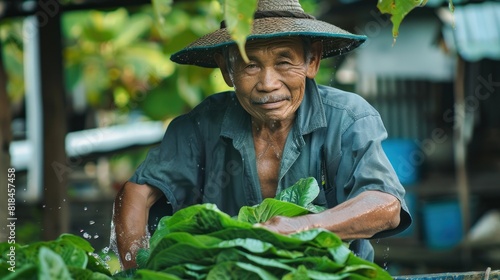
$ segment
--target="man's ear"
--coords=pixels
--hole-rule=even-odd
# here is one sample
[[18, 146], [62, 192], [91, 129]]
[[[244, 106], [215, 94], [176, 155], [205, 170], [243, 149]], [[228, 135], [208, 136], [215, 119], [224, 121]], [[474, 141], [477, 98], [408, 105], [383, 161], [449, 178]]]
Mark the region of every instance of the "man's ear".
[[226, 60], [223, 55], [219, 53], [215, 53], [214, 58], [217, 64], [220, 69], [222, 75], [224, 79], [224, 80], [229, 87], [233, 87], [234, 86], [229, 73], [228, 67], [226, 64]]
[[308, 78], [313, 79], [316, 75], [318, 72], [322, 55], [323, 49], [323, 45], [321, 41], [316, 41], [311, 43], [311, 55], [306, 75]]

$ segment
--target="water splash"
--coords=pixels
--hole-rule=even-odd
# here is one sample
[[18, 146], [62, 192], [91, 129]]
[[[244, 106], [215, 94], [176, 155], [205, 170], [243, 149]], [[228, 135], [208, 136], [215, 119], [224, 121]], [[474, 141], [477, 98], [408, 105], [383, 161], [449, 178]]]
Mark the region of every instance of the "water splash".
[[[111, 219], [110, 239], [110, 243], [109, 247], [106, 247], [106, 252], [112, 251], [118, 258], [119, 265], [121, 270], [124, 270], [123, 262], [121, 260], [118, 248], [117, 239], [116, 227], [113, 219]], [[145, 230], [145, 235], [143, 239], [138, 242], [138, 244], [133, 244], [130, 249], [125, 256], [126, 261], [132, 261], [132, 252], [137, 252], [139, 248], [149, 248], [149, 240], [151, 236], [147, 224]], [[115, 214], [115, 205], [113, 205], [112, 218]], [[123, 231], [120, 236], [124, 234]]]
[[131, 261], [131, 253], [129, 252], [127, 252], [125, 256], [125, 260], [127, 261]]

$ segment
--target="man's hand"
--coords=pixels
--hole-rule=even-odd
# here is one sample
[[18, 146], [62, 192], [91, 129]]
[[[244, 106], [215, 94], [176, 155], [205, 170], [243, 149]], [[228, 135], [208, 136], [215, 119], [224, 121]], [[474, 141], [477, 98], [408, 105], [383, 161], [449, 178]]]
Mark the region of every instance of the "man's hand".
[[314, 225], [310, 219], [310, 215], [305, 215], [298, 217], [292, 217], [276, 216], [263, 223], [256, 224], [255, 227], [262, 227], [274, 232], [286, 235], [314, 228], [319, 226]]
[[126, 182], [115, 198], [114, 207], [114, 213], [113, 220], [115, 228], [117, 247], [123, 270], [136, 267], [136, 257], [137, 251], [141, 248], [147, 247], [148, 241], [146, 238], [147, 224], [150, 207], [163, 195], [157, 188], [146, 185], [140, 185], [130, 182]]

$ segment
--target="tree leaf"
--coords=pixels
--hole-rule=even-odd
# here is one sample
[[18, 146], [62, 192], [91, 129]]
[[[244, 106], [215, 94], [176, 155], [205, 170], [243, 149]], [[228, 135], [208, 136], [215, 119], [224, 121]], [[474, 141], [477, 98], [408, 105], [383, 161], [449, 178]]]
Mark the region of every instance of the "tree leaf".
[[240, 51], [242, 57], [247, 63], [249, 60], [245, 51], [245, 47], [247, 36], [251, 33], [253, 22], [253, 16], [255, 12], [257, 5], [257, 0], [233, 1], [235, 0], [225, 0], [223, 4], [223, 10], [225, 23], [228, 31], [232, 38], [236, 43]]
[[168, 32], [166, 29], [170, 25], [166, 24], [166, 20], [170, 14], [172, 10], [172, 6], [173, 0], [152, 0], [152, 4], [154, 12], [154, 16], [155, 20], [157, 23], [158, 30], [159, 30], [162, 37], [167, 36]]
[[398, 36], [399, 32], [399, 27], [402, 21], [407, 14], [416, 7], [420, 7], [424, 6], [427, 2], [427, 0], [379, 0], [377, 4], [377, 8], [381, 11], [379, 12], [390, 14], [391, 16], [390, 18], [393, 25], [392, 31], [394, 40], [395, 41]]

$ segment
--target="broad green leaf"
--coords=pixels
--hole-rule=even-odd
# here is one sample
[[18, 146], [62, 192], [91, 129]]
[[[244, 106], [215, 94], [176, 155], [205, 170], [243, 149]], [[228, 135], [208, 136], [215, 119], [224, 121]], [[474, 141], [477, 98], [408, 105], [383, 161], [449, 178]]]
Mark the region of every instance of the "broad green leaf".
[[229, 240], [239, 238], [249, 238], [256, 239], [272, 244], [277, 247], [288, 250], [294, 250], [301, 247], [304, 242], [296, 238], [275, 233], [268, 230], [264, 228], [260, 228], [255, 228], [250, 229], [236, 228], [232, 228], [224, 229], [210, 234], [208, 235], [222, 239]]
[[152, 250], [149, 256], [150, 259], [154, 259], [159, 253], [168, 248], [177, 244], [186, 243], [201, 248], [209, 248], [209, 247], [217, 244], [223, 240], [205, 235], [195, 236], [187, 232], [173, 232], [163, 237]]
[[214, 263], [220, 263], [230, 261], [235, 261], [233, 262], [240, 261], [244, 261], [247, 259], [243, 255], [241, 251], [235, 248], [232, 248], [221, 251], [216, 258]]
[[63, 261], [64, 261], [66, 265], [81, 268], [85, 268], [88, 263], [88, 252], [87, 252], [79, 247], [74, 245], [75, 244], [70, 241], [65, 240], [61, 240], [57, 242], [48, 242], [47, 247], [60, 256]]
[[303, 207], [314, 213], [318, 213], [326, 210], [326, 208], [313, 204], [313, 202], [319, 194], [319, 185], [314, 177], [308, 177], [299, 180], [293, 185], [283, 190], [276, 195], [275, 199], [279, 200], [293, 203]]
[[293, 185], [285, 189], [276, 195], [276, 199], [283, 201], [291, 202], [304, 207], [313, 202], [316, 197], [318, 196], [319, 192], [319, 187], [317, 181], [312, 176], [307, 178], [303, 178], [299, 180]]
[[39, 251], [38, 264], [39, 264], [38, 279], [73, 279], [70, 274], [68, 269], [62, 258], [58, 254], [46, 247], [41, 247]]
[[[356, 273], [367, 276], [368, 277], [372, 277], [372, 279], [393, 279], [390, 275], [386, 270], [375, 264], [364, 259], [357, 257], [353, 254], [351, 254], [348, 259], [346, 263], [347, 265], [344, 271], [350, 272], [356, 270]], [[373, 269], [368, 269], [365, 267], [370, 267]]]
[[287, 271], [293, 271], [296, 269], [292, 267], [281, 262], [277, 259], [276, 259], [261, 257], [257, 255], [250, 254], [243, 252], [240, 251], [239, 254], [243, 256], [249, 261], [253, 262], [256, 265], [258, 265], [262, 267], [270, 267], [272, 270], [279, 269]]
[[171, 266], [194, 262], [201, 265], [210, 265], [218, 254], [218, 253], [224, 249], [218, 248], [202, 248], [186, 243], [179, 243], [165, 249], [158, 253], [154, 257], [150, 258], [146, 268], [151, 269], [156, 271], [160, 271], [167, 268]]
[[235, 0], [225, 0], [223, 6], [224, 18], [226, 25], [228, 31], [232, 38], [238, 46], [241, 55], [244, 61], [249, 61], [245, 51], [245, 47], [247, 36], [251, 33], [253, 22], [253, 16], [257, 6], [257, 0], [233, 1]]
[[284, 201], [277, 200], [272, 198], [267, 198], [261, 203], [255, 206], [245, 206], [241, 207], [238, 216], [238, 220], [241, 221], [247, 222], [252, 224], [264, 222], [275, 216], [282, 216], [293, 217], [303, 215], [309, 213], [307, 209], [296, 204]]
[[340, 271], [345, 268], [345, 265], [337, 263], [327, 256], [328, 255], [323, 254], [323, 255], [315, 257], [308, 256], [291, 259], [283, 259], [279, 261], [283, 263], [291, 266], [296, 267], [303, 265], [312, 270], [332, 273], [336, 273]]
[[271, 243], [263, 242], [260, 240], [248, 238], [239, 238], [235, 239], [223, 241], [216, 246], [223, 248], [231, 248], [244, 249], [244, 250], [255, 254], [264, 255], [271, 257], [290, 258], [295, 258], [303, 256], [303, 252], [288, 250], [273, 246]]
[[307, 274], [307, 269], [305, 266], [301, 265], [300, 265], [297, 270], [294, 271], [287, 274], [282, 277], [282, 280], [306, 280], [310, 279]]
[[101, 273], [99, 272], [95, 272], [89, 269], [85, 269], [73, 267], [68, 267], [68, 269], [73, 279], [84, 280], [111, 280], [112, 278], [106, 274]]
[[[7, 269], [11, 266], [6, 266], [5, 271], [6, 274], [4, 275], [0, 273], [1, 279], [4, 280], [37, 280], [41, 278], [37, 278], [37, 266], [34, 264], [27, 264], [20, 267], [19, 268], [16, 264], [16, 267], [13, 273]], [[3, 266], [0, 266], [1, 269], [3, 269]]]
[[424, 6], [427, 2], [427, 0], [379, 0], [377, 4], [377, 8], [381, 11], [379, 12], [390, 14], [391, 16], [390, 18], [393, 25], [392, 31], [394, 40], [398, 37], [399, 31], [399, 27], [403, 19], [409, 12], [415, 8]]
[[234, 279], [243, 280], [257, 280], [261, 279], [266, 280], [275, 280], [279, 279], [271, 273], [257, 266], [245, 263], [239, 262], [225, 262], [215, 265], [212, 269], [207, 276], [207, 280], [230, 280]]
[[[177, 276], [181, 279], [205, 279], [207, 274], [212, 266], [197, 266], [197, 269], [193, 269], [194, 264], [179, 264], [181, 265], [177, 265], [169, 267], [161, 271], [164, 273]], [[203, 267], [203, 269], [198, 269], [198, 267]], [[200, 270], [204, 270], [205, 271], [200, 271]]]
[[206, 234], [227, 228], [252, 228], [252, 225], [247, 223], [235, 220], [225, 213], [219, 210], [215, 204], [200, 204], [187, 207], [178, 211], [171, 216], [166, 216], [159, 221], [157, 229], [150, 239], [150, 247], [154, 248], [160, 240], [170, 232], [188, 232], [192, 234]]
[[310, 229], [311, 230], [301, 231], [296, 233], [290, 234], [290, 237], [295, 238], [313, 245], [319, 248], [330, 248], [345, 247], [343, 242], [338, 236], [331, 232], [320, 228]]
[[162, 272], [149, 270], [138, 270], [136, 274], [140, 276], [140, 279], [147, 280], [179, 280], [182, 279], [174, 275]]
[[150, 250], [145, 248], [140, 248], [138, 252], [137, 251], [136, 260], [137, 266], [140, 268], [146, 267], [147, 262], [150, 256]]
[[343, 264], [347, 264], [347, 261], [352, 254], [353, 254], [352, 251], [350, 251], [348, 247], [342, 246], [339, 246], [331, 248], [330, 247], [329, 251], [333, 259], [338, 263]]

